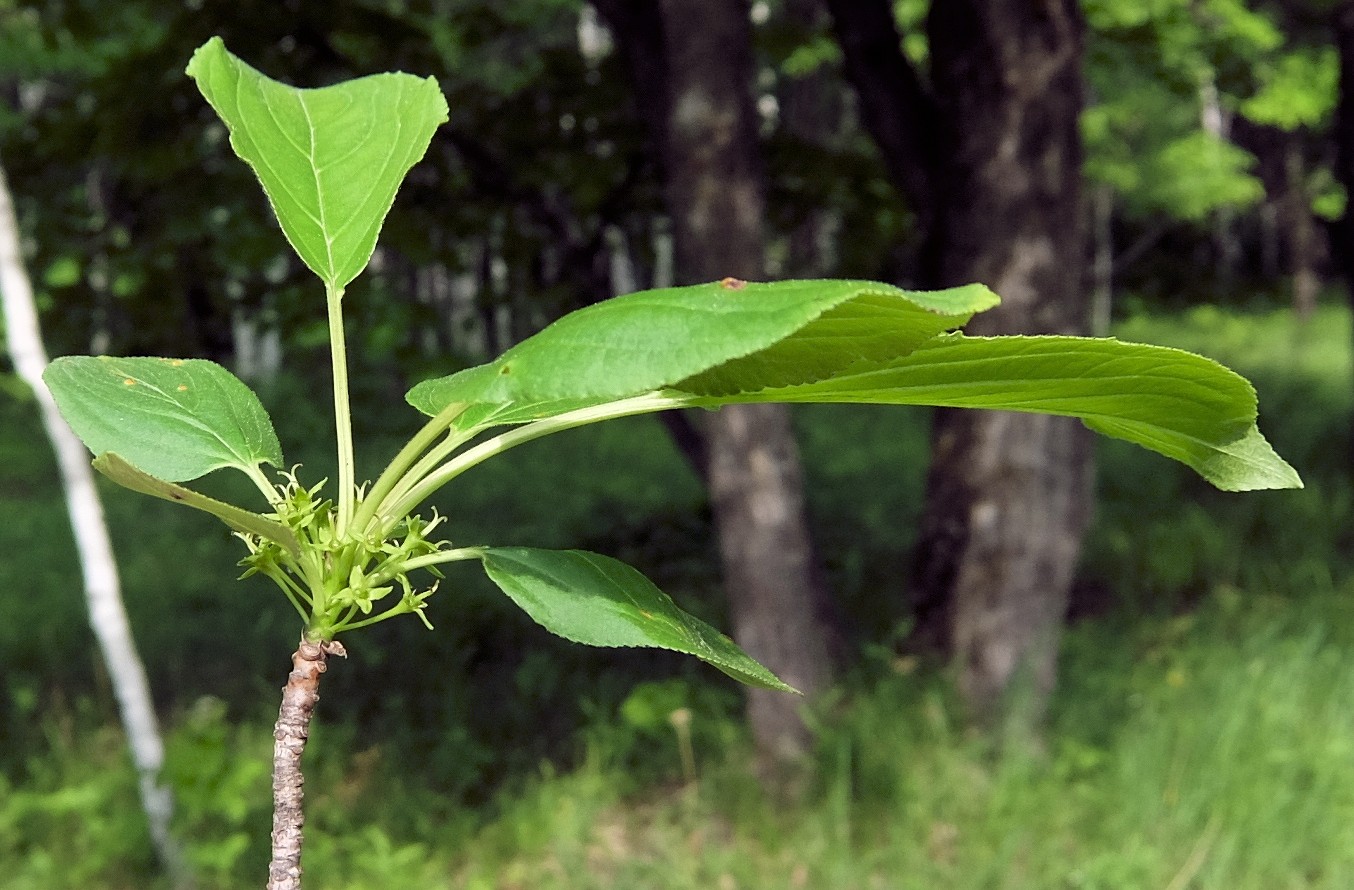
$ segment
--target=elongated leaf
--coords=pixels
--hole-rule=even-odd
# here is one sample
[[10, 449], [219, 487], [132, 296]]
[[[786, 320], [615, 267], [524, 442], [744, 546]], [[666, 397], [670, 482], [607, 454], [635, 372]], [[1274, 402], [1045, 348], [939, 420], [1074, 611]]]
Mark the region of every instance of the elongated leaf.
[[253, 168], [271, 202], [285, 235], [306, 265], [331, 287], [343, 288], [368, 264], [380, 229], [407, 171], [425, 154], [435, 128], [447, 119], [447, 105], [435, 80], [396, 73], [375, 75], [319, 89], [297, 89], [270, 79], [228, 52], [220, 38], [213, 38], [196, 51], [186, 71], [229, 128], [233, 150]]
[[156, 478], [139, 470], [114, 453], [106, 452], [93, 461], [93, 467], [111, 480], [128, 489], [207, 512], [219, 518], [234, 530], [270, 539], [285, 547], [294, 555], [299, 555], [299, 546], [295, 536], [287, 527], [269, 518], [209, 497], [182, 486]]
[[114, 451], [144, 473], [169, 482], [187, 481], [223, 467], [251, 468], [263, 462], [282, 466], [282, 451], [269, 417], [254, 392], [226, 369], [210, 361], [142, 357], [128, 358], [74, 356], [57, 358], [42, 376], [68, 423], [95, 456]]
[[[691, 378], [703, 392], [731, 393], [821, 380], [859, 362], [877, 362], [908, 353], [931, 337], [965, 323], [974, 313], [996, 305], [997, 297], [979, 284], [937, 292], [909, 292], [884, 284], [854, 281], [798, 281], [750, 283], [727, 281], [631, 294], [574, 311], [506, 352], [494, 362], [416, 386], [407, 396], [413, 406], [432, 416], [452, 402], [514, 407], [495, 422], [516, 422], [671, 386]], [[462, 424], [490, 412], [466, 412]]]
[[694, 395], [689, 404], [710, 407], [738, 402], [836, 402], [1000, 409], [1079, 417], [1093, 430], [1147, 447], [1190, 466], [1210, 482], [1225, 491], [1302, 487], [1297, 473], [1273, 451], [1256, 427], [1257, 408], [1255, 391], [1245, 379], [1212, 360], [1181, 350], [1101, 339], [1056, 336], [972, 338], [956, 334], [935, 338], [907, 356], [873, 367], [856, 367], [822, 381], [728, 396], [701, 389], [697, 380], [682, 384]]
[[996, 300], [984, 287], [918, 294], [867, 283], [837, 281], [747, 285], [730, 292], [750, 301], [729, 300], [726, 283], [635, 294], [573, 313], [489, 363], [414, 387], [408, 400], [430, 416], [452, 402], [468, 406], [457, 421], [461, 428], [527, 422], [652, 391], [672, 399], [640, 410], [753, 402], [847, 402], [1003, 409], [1080, 417], [1093, 430], [1139, 444], [1187, 464], [1219, 488], [1230, 490], [1301, 487], [1299, 475], [1270, 448], [1256, 426], [1256, 396], [1249, 382], [1215, 362], [1178, 350], [1099, 339], [1068, 337], [971, 338], [945, 332]]
[[728, 638], [676, 606], [674, 602], [636, 569], [608, 557], [579, 550], [557, 551], [514, 547], [485, 549], [482, 558], [488, 576], [516, 603], [547, 630], [572, 641], [602, 647], [656, 647], [694, 655], [748, 685], [794, 692]]

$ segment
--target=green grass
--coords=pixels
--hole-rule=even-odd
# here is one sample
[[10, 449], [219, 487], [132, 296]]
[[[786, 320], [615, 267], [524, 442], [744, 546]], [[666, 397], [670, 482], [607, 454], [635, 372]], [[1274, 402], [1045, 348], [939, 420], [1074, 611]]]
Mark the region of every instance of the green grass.
[[[904, 616], [900, 600], [924, 469], [924, 413], [825, 407], [799, 413], [817, 537], [861, 648], [856, 669], [821, 713], [816, 767], [789, 799], [767, 798], [753, 779], [735, 691], [707, 672], [661, 655], [588, 650], [551, 641], [471, 578], [458, 576], [433, 617], [439, 632], [393, 627], [356, 644], [354, 658], [329, 673], [309, 762], [308, 882], [323, 888], [872, 888], [1342, 888], [1354, 885], [1354, 549], [1351, 543], [1349, 314], [1329, 307], [1304, 328], [1284, 313], [1236, 315], [1208, 309], [1126, 322], [1120, 336], [1195, 349], [1220, 358], [1257, 381], [1264, 431], [1306, 477], [1305, 492], [1219, 494], [1162, 458], [1111, 442], [1100, 447], [1102, 502], [1081, 573], [1085, 588], [1103, 590], [1090, 617], [1069, 629], [1045, 744], [1001, 749], [966, 729], [943, 676], [878, 644]], [[34, 444], [28, 408], [0, 398], [0, 563], [23, 583], [0, 592], [8, 620], [0, 628], [0, 888], [157, 887], [130, 769], [87, 631], [50, 461]], [[293, 627], [270, 589], [230, 583], [235, 555], [211, 522], [165, 505], [109, 493], [132, 619], [172, 726], [168, 775], [178, 792], [178, 823], [205, 889], [257, 886], [267, 855], [269, 725]], [[638, 562], [687, 604], [718, 622], [709, 534], [698, 488], [653, 423], [637, 422], [569, 433], [469, 475], [456, 493], [457, 539], [588, 545]], [[688, 784], [667, 710], [689, 710], [698, 770]], [[377, 416], [365, 441], [373, 454], [394, 446]], [[284, 443], [325, 419], [289, 414]], [[323, 475], [324, 451], [299, 447], [290, 454]], [[167, 578], [157, 560], [190, 545]]]
[[[790, 804], [764, 796], [746, 769], [746, 739], [724, 718], [697, 713], [697, 763], [696, 782], [684, 786], [675, 744], [614, 722], [586, 734], [581, 765], [563, 774], [544, 767], [476, 813], [454, 812], [421, 789], [410, 754], [389, 746], [357, 747], [341, 728], [321, 726], [311, 758], [308, 874], [321, 887], [630, 888], [1203, 888], [1349, 887], [1354, 878], [1354, 678], [1349, 670], [1351, 585], [1310, 592], [1299, 606], [1286, 597], [1219, 591], [1189, 615], [1143, 622], [1126, 635], [1120, 625], [1093, 621], [1071, 632], [1047, 750], [998, 752], [965, 729], [941, 680], [878, 654], [866, 666], [872, 680], [826, 708], [814, 777]], [[22, 789], [0, 801], [2, 887], [135, 886], [148, 874], [131, 775], [112, 731], [66, 732]], [[181, 823], [205, 888], [254, 886], [265, 854], [267, 724], [230, 725], [208, 700], [180, 720], [172, 741], [170, 774], [179, 790]]]

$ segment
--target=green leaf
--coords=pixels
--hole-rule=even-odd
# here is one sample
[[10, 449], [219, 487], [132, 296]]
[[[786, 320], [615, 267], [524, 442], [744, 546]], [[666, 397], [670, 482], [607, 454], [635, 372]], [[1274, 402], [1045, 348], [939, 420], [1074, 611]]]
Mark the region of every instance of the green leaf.
[[221, 519], [233, 530], [271, 539], [286, 548], [295, 556], [299, 556], [299, 544], [294, 534], [286, 526], [264, 516], [209, 497], [179, 485], [159, 479], [137, 469], [115, 453], [106, 452], [93, 461], [94, 468], [114, 482], [128, 489], [207, 512]]
[[712, 627], [678, 608], [675, 603], [637, 570], [609, 557], [578, 550], [558, 551], [516, 547], [510, 548], [486, 548], [481, 557], [488, 576], [518, 605], [547, 630], [572, 641], [602, 647], [656, 647], [694, 655], [745, 684], [784, 691], [794, 691]]
[[1258, 431], [1255, 391], [1246, 380], [1213, 361], [1183, 351], [1103, 339], [1058, 336], [977, 338], [945, 333], [997, 299], [981, 285], [932, 293], [905, 292], [885, 285], [851, 281], [806, 281], [765, 284], [719, 283], [633, 294], [571, 313], [490, 363], [417, 385], [407, 396], [413, 405], [431, 416], [453, 402], [468, 406], [455, 421], [461, 429], [536, 420], [657, 390], [671, 399], [640, 410], [755, 402], [846, 402], [1002, 409], [1080, 417], [1093, 430], [1147, 447], [1190, 466], [1219, 488], [1233, 490], [1302, 487], [1297, 473], [1275, 453]]
[[218, 468], [235, 467], [247, 472], [264, 462], [281, 467], [283, 459], [280, 445], [268, 415], [255, 394], [225, 368], [205, 360], [140, 357], [132, 358], [72, 356], [54, 359], [42, 376], [73, 431], [96, 456], [113, 451], [146, 474], [171, 482], [192, 480]]
[[425, 154], [435, 128], [447, 119], [448, 107], [435, 80], [397, 73], [379, 74], [319, 89], [299, 89], [271, 80], [228, 52], [220, 38], [213, 38], [196, 51], [186, 71], [229, 128], [233, 150], [253, 168], [269, 198], [284, 233], [302, 260], [331, 288], [341, 290], [365, 268], [373, 252], [379, 231], [408, 170]]
[[[857, 362], [876, 362], [907, 353], [935, 335], [963, 324], [974, 314], [999, 302], [989, 289], [977, 284], [937, 292], [909, 292], [884, 284], [855, 281], [799, 281], [747, 283], [727, 279], [721, 282], [635, 293], [574, 311], [514, 347], [493, 362], [416, 386], [406, 396], [413, 406], [432, 416], [452, 402], [513, 407], [493, 418], [496, 423], [518, 422], [672, 386], [690, 378], [704, 391], [737, 392], [752, 388], [798, 384], [826, 378]], [[491, 415], [492, 411], [466, 412], [460, 424]]]
[[1273, 451], [1256, 427], [1256, 392], [1245, 379], [1212, 360], [1181, 350], [1102, 339], [1059, 336], [972, 338], [957, 334], [935, 338], [907, 356], [872, 367], [854, 367], [824, 381], [726, 396], [687, 383], [691, 406], [712, 407], [739, 402], [838, 402], [999, 409], [1079, 417], [1093, 430], [1149, 448], [1188, 465], [1224, 491], [1302, 487], [1297, 473]]

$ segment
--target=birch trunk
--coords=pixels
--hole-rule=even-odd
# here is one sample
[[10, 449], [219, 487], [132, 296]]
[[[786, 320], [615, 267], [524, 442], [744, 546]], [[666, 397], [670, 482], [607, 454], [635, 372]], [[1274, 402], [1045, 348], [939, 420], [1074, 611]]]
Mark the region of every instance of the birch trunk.
[[157, 854], [179, 887], [190, 884], [182, 856], [169, 831], [173, 800], [169, 789], [158, 783], [165, 753], [145, 671], [136, 649], [121, 596], [117, 567], [87, 452], [60, 415], [40, 376], [48, 363], [42, 340], [32, 290], [23, 262], [17, 220], [4, 171], [0, 165], [0, 290], [8, 348], [18, 375], [31, 387], [41, 411], [42, 422], [55, 451], [81, 568], [92, 627], [109, 674], [139, 780], [140, 796]]

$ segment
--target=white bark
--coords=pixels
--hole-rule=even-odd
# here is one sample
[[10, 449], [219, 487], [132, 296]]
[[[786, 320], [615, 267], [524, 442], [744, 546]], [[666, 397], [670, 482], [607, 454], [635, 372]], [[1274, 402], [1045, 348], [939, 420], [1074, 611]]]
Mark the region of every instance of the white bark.
[[139, 778], [140, 793], [158, 855], [181, 884], [182, 858], [168, 830], [173, 805], [170, 791], [158, 783], [165, 753], [143, 664], [135, 647], [121, 596], [117, 567], [87, 452], [61, 416], [40, 376], [48, 363], [42, 340], [31, 286], [23, 262], [17, 221], [4, 171], [0, 165], [0, 299], [10, 355], [19, 377], [29, 384], [40, 407], [43, 424], [56, 453], [85, 586], [91, 624], [107, 667]]

